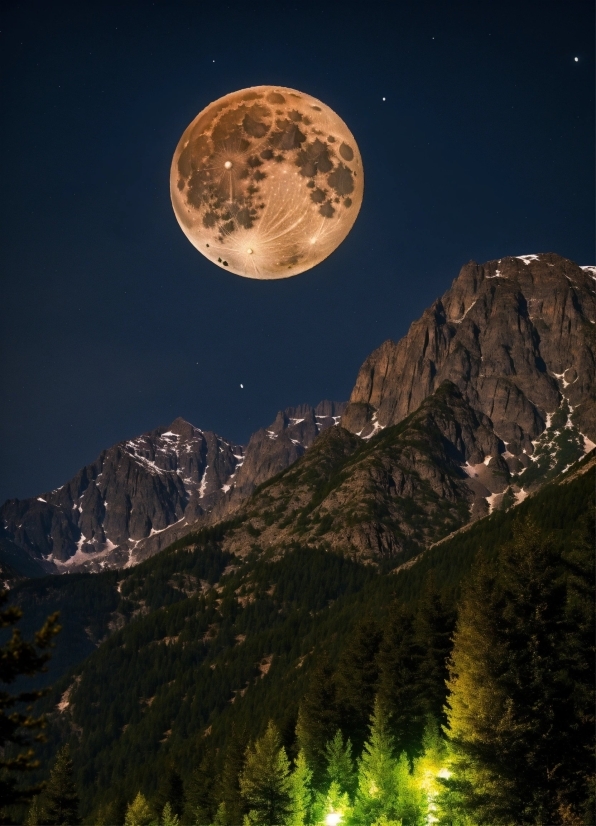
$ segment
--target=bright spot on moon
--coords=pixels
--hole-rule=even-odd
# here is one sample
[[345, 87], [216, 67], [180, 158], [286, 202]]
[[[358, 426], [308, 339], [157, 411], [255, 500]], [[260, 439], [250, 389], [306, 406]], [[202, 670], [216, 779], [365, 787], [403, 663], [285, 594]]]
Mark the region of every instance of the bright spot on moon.
[[284, 87], [260, 86], [232, 93], [207, 106], [186, 129], [178, 144], [171, 164], [170, 189], [173, 209], [183, 232], [194, 246], [214, 264], [238, 275], [264, 280], [290, 277], [308, 270], [329, 256], [348, 235], [357, 217], [362, 202], [364, 183], [361, 157], [355, 139], [342, 119], [322, 102], [309, 95]]

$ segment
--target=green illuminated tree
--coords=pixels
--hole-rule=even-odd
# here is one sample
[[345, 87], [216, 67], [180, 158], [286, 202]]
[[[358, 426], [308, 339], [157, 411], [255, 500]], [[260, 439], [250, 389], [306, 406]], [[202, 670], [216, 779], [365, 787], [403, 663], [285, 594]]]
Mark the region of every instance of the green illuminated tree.
[[290, 790], [291, 814], [288, 820], [288, 826], [303, 826], [307, 823], [313, 797], [311, 788], [312, 772], [308, 767], [305, 755], [303, 751], [299, 751], [296, 760], [295, 766], [290, 778]]
[[354, 815], [357, 823], [372, 823], [382, 816], [389, 818], [396, 818], [397, 788], [394, 753], [394, 742], [390, 733], [386, 715], [379, 701], [376, 699], [370, 727], [370, 735], [364, 746], [363, 752], [358, 765], [358, 786], [354, 807]]
[[240, 777], [240, 789], [249, 813], [245, 817], [245, 823], [263, 826], [284, 826], [292, 812], [290, 766], [285, 750], [282, 745], [278, 729], [271, 721], [265, 733], [255, 744], [247, 749], [245, 766]]
[[151, 809], [146, 799], [142, 793], [138, 792], [133, 802], [128, 806], [125, 817], [124, 826], [151, 826], [154, 820]]
[[588, 795], [588, 778], [593, 770], [593, 572], [587, 543], [563, 536], [563, 553], [555, 535], [545, 533], [531, 521], [517, 527], [513, 541], [502, 549], [497, 566], [482, 566], [461, 602], [452, 659], [449, 667], [448, 732], [454, 755], [446, 799], [452, 811], [471, 818], [475, 824], [519, 824], [587, 822], [581, 820]]

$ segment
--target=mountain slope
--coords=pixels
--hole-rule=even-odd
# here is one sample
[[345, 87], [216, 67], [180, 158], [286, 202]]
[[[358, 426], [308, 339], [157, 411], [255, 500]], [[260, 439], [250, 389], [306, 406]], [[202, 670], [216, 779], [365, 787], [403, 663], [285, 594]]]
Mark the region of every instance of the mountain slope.
[[[218, 536], [209, 528], [130, 570], [78, 578], [94, 590], [102, 579], [105, 593], [120, 594], [115, 616], [127, 617], [125, 626], [112, 634], [88, 660], [57, 684], [46, 705], [50, 712], [52, 742], [47, 746], [46, 757], [59, 741], [70, 738], [86, 807], [121, 790], [131, 800], [139, 787], [149, 794], [170, 760], [188, 777], [204, 749], [214, 758], [229, 741], [233, 723], [248, 738], [259, 735], [270, 716], [291, 733], [298, 703], [323, 650], [334, 660], [348, 642], [358, 619], [369, 614], [381, 620], [392, 600], [408, 603], [419, 599], [431, 570], [436, 586], [452, 601], [481, 548], [489, 557], [511, 534], [515, 520], [530, 517], [567, 541], [586, 515], [593, 513], [595, 460], [592, 456], [581, 463], [571, 477], [548, 484], [514, 509], [496, 512], [423, 553], [414, 564], [389, 574], [327, 551], [288, 545], [284, 556], [250, 555], [244, 560], [233, 560], [220, 549], [233, 525], [222, 527]], [[24, 608], [39, 591], [41, 582], [33, 582], [16, 589]], [[75, 586], [74, 577], [57, 581], [64, 588]], [[114, 607], [102, 596], [104, 616]], [[45, 598], [38, 611], [52, 606]]]

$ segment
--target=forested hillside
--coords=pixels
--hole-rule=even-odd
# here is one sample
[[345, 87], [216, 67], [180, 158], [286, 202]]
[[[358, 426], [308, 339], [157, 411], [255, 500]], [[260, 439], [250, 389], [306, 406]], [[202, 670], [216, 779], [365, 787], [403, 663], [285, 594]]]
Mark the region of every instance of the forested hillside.
[[[279, 822], [318, 823], [332, 805], [357, 824], [402, 818], [403, 823], [427, 822], [429, 806], [449, 805], [457, 824], [475, 807], [487, 823], [527, 822], [509, 820], [516, 792], [510, 775], [501, 815], [492, 806], [490, 789], [501, 785], [502, 761], [479, 769], [485, 800], [458, 779], [470, 755], [462, 705], [447, 705], [446, 677], [453, 697], [461, 696], [465, 641], [474, 636], [464, 625], [486, 608], [493, 611], [492, 634], [502, 633], [498, 616], [509, 617], [507, 606], [542, 594], [552, 606], [550, 666], [544, 666], [536, 686], [544, 682], [544, 671], [560, 660], [563, 670], [559, 680], [575, 687], [567, 692], [566, 719], [582, 742], [592, 690], [586, 666], [593, 651], [585, 610], [590, 584], [594, 502], [594, 460], [588, 457], [573, 480], [552, 483], [513, 509], [498, 511], [421, 553], [390, 573], [319, 547], [290, 543], [283, 554], [252, 552], [239, 561], [222, 550], [227, 535], [239, 527], [234, 522], [203, 530], [129, 571], [29, 582], [16, 595], [32, 625], [58, 604], [68, 605], [77, 619], [88, 617], [88, 639], [109, 635], [99, 648], [57, 681], [44, 705], [50, 717], [50, 741], [40, 753], [46, 767], [60, 744], [69, 742], [83, 811], [89, 822], [114, 822], [140, 791], [158, 815], [168, 799], [184, 823], [240, 823], [244, 815], [268, 824], [249, 790], [258, 748], [278, 756], [288, 809]], [[576, 815], [587, 799], [585, 746], [573, 764], [574, 786], [563, 771], [544, 798]], [[363, 799], [363, 778], [381, 769], [377, 750], [384, 748], [387, 777], [401, 777], [412, 799], [407, 806], [389, 784], [386, 804]], [[506, 570], [521, 569], [520, 556], [535, 560], [537, 583], [514, 597]], [[329, 748], [344, 753], [350, 738], [353, 773], [331, 789]], [[287, 800], [299, 772], [310, 818], [291, 822]], [[523, 627], [504, 640], [494, 639], [495, 645], [524, 651]], [[423, 789], [430, 763], [445, 776]], [[495, 694], [506, 702], [511, 685], [508, 677]], [[457, 733], [457, 741], [441, 737], [441, 724]], [[464, 648], [450, 662], [454, 635]], [[499, 668], [488, 662], [486, 672], [501, 680]], [[528, 740], [534, 736], [531, 723], [524, 717]], [[474, 571], [474, 585], [460, 589]], [[78, 656], [87, 655], [81, 637]]]

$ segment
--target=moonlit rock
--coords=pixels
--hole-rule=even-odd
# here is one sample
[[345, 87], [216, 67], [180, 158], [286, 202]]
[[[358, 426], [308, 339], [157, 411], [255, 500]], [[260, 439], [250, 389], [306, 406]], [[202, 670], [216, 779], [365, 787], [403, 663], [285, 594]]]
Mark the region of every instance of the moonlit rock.
[[355, 139], [341, 118], [322, 102], [306, 94], [285, 87], [259, 86], [229, 94], [206, 107], [185, 130], [175, 151], [171, 167], [170, 186], [173, 208], [181, 228], [193, 245], [212, 262], [238, 275], [264, 280], [289, 277], [308, 270], [330, 255], [346, 237], [355, 222], [362, 202], [364, 181], [361, 157]]

